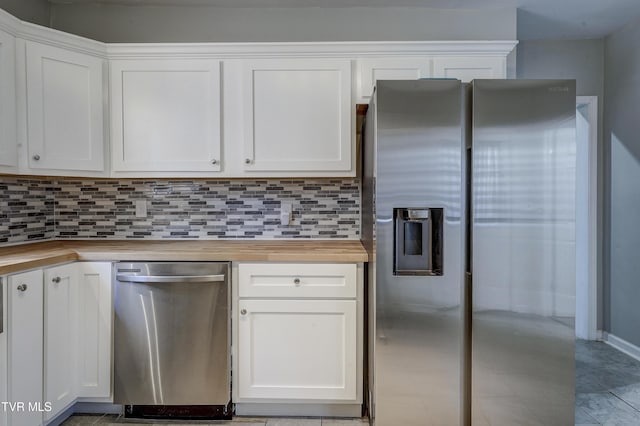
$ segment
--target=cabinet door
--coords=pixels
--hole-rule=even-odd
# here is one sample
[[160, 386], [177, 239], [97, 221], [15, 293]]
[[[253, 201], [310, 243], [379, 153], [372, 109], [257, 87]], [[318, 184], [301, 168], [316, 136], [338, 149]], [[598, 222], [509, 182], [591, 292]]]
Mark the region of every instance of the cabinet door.
[[26, 42], [27, 123], [28, 139], [28, 164], [30, 169], [44, 169], [90, 171], [104, 171], [103, 118], [103, 62], [100, 58], [33, 42]]
[[112, 167], [114, 171], [155, 172], [188, 172], [199, 171], [206, 172], [219, 171], [221, 163], [220, 136], [221, 132], [220, 121], [220, 60], [199, 60], [177, 59], [173, 60], [117, 60], [111, 62], [112, 138]]
[[13, 171], [17, 165], [16, 115], [15, 72], [15, 38], [7, 33], [0, 31], [0, 171]]
[[43, 412], [36, 410], [29, 410], [28, 403], [40, 403], [43, 399], [43, 389], [42, 384], [43, 370], [43, 277], [41, 269], [9, 276], [8, 283], [9, 313], [8, 330], [9, 334], [8, 353], [8, 401], [15, 403], [24, 402], [23, 410], [8, 408], [8, 418], [10, 426], [35, 426], [43, 423]]
[[49, 268], [44, 271], [44, 400], [52, 403], [52, 411], [45, 413], [45, 421], [52, 419], [73, 403], [77, 395], [76, 387], [77, 355], [77, 305], [78, 278], [76, 263]]
[[391, 58], [379, 58], [361, 59], [358, 61], [359, 69], [359, 102], [363, 102], [368, 103], [370, 99], [377, 80], [413, 80], [423, 78], [427, 78], [431, 76], [431, 59], [423, 57], [395, 57]]
[[[0, 325], [0, 401], [9, 401], [8, 397], [7, 388], [8, 381], [7, 338], [8, 300], [6, 291], [8, 286], [6, 277], [0, 277], [0, 304], [1, 308], [0, 317], [1, 324]], [[0, 410], [0, 425], [7, 425], [7, 410]]]
[[239, 300], [238, 328], [238, 395], [241, 400], [264, 399], [320, 400], [344, 401], [355, 400], [357, 396], [357, 353], [356, 300]]
[[81, 262], [76, 264], [79, 270], [78, 303], [78, 326], [78, 397], [106, 398], [111, 396], [112, 337], [112, 303], [111, 280], [111, 263], [103, 262]]
[[474, 79], [501, 79], [506, 78], [506, 59], [503, 57], [464, 57], [449, 56], [434, 58], [434, 71], [433, 76], [436, 78], [453, 78], [461, 80], [463, 82], [468, 82]]
[[352, 168], [351, 62], [347, 60], [315, 59], [276, 59], [270, 60], [249, 60], [245, 62], [243, 79], [245, 171], [310, 172], [334, 171], [338, 175], [349, 175]]

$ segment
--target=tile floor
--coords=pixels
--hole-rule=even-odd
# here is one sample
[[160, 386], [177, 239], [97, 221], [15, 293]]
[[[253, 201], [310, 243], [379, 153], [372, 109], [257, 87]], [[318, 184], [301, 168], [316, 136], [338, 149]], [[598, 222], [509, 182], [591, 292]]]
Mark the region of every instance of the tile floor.
[[640, 362], [624, 354], [601, 342], [578, 341], [576, 345], [576, 425], [599, 425], [632, 426], [640, 425]]
[[129, 420], [125, 420], [115, 415], [74, 415], [62, 424], [62, 426], [87, 426], [91, 425], [106, 426], [184, 426], [188, 425], [193, 426], [216, 426], [220, 425], [235, 426], [364, 426], [368, 425], [368, 419], [352, 419], [354, 420], [322, 418], [324, 419], [296, 418], [236, 418], [231, 421], [213, 421], [209, 422], [205, 421], [195, 422], [177, 422], [148, 421], [137, 423], [133, 423]]
[[[576, 349], [576, 425], [585, 426], [599, 425], [624, 426], [640, 426], [640, 362], [600, 342], [577, 341]], [[257, 426], [363, 426], [367, 424], [366, 420], [282, 418], [237, 418], [228, 422], [199, 422], [194, 424], [202, 425]], [[167, 425], [167, 422], [158, 422], [132, 423], [113, 415], [75, 415], [64, 422], [62, 426], [74, 426], [97, 425], [103, 426], [127, 424], [131, 426], [138, 425]], [[173, 426], [184, 425], [189, 423], [169, 423]]]

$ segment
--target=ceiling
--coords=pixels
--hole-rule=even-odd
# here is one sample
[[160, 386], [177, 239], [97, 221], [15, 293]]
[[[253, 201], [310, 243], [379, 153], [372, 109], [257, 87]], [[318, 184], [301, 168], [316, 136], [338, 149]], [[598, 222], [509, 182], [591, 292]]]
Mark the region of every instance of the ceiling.
[[94, 3], [148, 6], [166, 5], [191, 7], [197, 6], [236, 7], [328, 7], [425, 7], [442, 9], [518, 8], [518, 39], [568, 39], [601, 38], [613, 32], [636, 18], [640, 17], [640, 0], [48, 0], [53, 4]]

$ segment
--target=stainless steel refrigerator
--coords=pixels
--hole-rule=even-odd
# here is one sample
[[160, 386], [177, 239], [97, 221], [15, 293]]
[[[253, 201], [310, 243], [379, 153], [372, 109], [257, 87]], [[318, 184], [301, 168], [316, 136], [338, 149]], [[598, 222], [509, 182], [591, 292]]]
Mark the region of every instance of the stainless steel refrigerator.
[[365, 120], [364, 140], [362, 240], [371, 257], [368, 274], [369, 356], [368, 384], [371, 420], [378, 426], [483, 425], [574, 425], [575, 217], [575, 81], [560, 80], [477, 80], [467, 85], [455, 80], [419, 80], [415, 81], [379, 81]]

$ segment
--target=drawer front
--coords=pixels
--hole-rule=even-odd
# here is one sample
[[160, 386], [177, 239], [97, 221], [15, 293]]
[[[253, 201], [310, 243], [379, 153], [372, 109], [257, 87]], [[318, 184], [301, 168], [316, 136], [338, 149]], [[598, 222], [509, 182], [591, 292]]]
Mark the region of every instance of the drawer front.
[[357, 293], [357, 264], [293, 264], [271, 263], [243, 263], [238, 266], [239, 297], [244, 298], [248, 297], [309, 298], [355, 298]]

